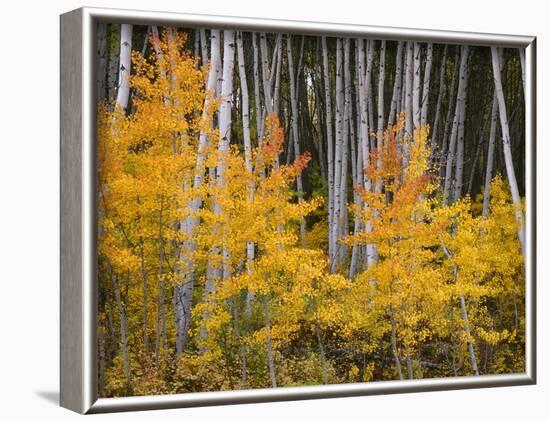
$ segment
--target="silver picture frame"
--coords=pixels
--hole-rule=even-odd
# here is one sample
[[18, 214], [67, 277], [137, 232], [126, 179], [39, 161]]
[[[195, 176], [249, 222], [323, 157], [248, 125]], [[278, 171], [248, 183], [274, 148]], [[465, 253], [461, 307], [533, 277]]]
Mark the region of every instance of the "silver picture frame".
[[[189, 14], [84, 7], [61, 15], [60, 20], [61, 57], [60, 152], [61, 157], [60, 180], [61, 235], [60, 266], [60, 405], [81, 414], [278, 401], [343, 397], [536, 384], [536, 100], [536, 36], [526, 36], [371, 26]], [[526, 233], [527, 237], [526, 264], [526, 368], [525, 373], [433, 379], [410, 380], [252, 390], [209, 392], [138, 397], [98, 398], [97, 381], [96, 323], [97, 317], [96, 154], [95, 69], [97, 22], [170, 25], [187, 27], [229, 28], [250, 31], [277, 32], [399, 40], [523, 48], [526, 52]]]

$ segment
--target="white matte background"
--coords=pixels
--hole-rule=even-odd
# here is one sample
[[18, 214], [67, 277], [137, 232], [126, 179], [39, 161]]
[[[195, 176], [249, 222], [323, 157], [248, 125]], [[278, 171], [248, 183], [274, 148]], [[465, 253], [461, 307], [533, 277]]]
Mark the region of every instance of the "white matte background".
[[[547, 80], [550, 52], [547, 43], [550, 38], [550, 26], [544, 0], [503, 1], [455, 0], [451, 2], [415, 0], [367, 1], [338, 0], [329, 2], [289, 0], [264, 1], [260, 0], [197, 0], [41, 1], [9, 0], [3, 2], [0, 43], [0, 391], [0, 418], [7, 420], [57, 420], [76, 419], [77, 415], [58, 407], [59, 267], [59, 14], [83, 6], [92, 6], [315, 21], [533, 35], [538, 36], [538, 157], [550, 157], [550, 144], [544, 140], [550, 130], [547, 116], [550, 96]], [[496, 420], [547, 419], [550, 408], [550, 349], [548, 343], [549, 312], [544, 305], [550, 298], [545, 284], [550, 271], [544, 238], [550, 235], [548, 219], [550, 204], [545, 191], [550, 181], [550, 164], [538, 158], [538, 248], [539, 260], [538, 283], [538, 386], [457, 391], [231, 406], [105, 415], [110, 420], [182, 419], [195, 420], [288, 420], [308, 418], [316, 421], [353, 419], [457, 420]]]

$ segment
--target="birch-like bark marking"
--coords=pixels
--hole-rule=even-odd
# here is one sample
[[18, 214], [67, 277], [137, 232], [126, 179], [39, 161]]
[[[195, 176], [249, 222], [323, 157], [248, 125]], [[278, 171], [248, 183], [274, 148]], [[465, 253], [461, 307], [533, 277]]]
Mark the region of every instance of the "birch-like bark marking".
[[525, 260], [525, 226], [523, 212], [521, 207], [522, 205], [514, 169], [512, 153], [510, 143], [510, 134], [507, 115], [500, 68], [500, 60], [497, 47], [491, 47], [492, 61], [495, 90], [497, 97], [503, 142], [503, 148], [506, 170], [512, 197], [513, 203], [516, 209], [515, 212], [519, 227], [518, 230], [518, 237], [521, 245], [522, 253]]
[[431, 157], [433, 157], [433, 153], [438, 143], [437, 138], [440, 123], [441, 107], [442, 99], [445, 94], [446, 87], [445, 80], [445, 75], [447, 56], [447, 50], [449, 46], [445, 45], [441, 62], [439, 76], [438, 94], [437, 98], [435, 114], [434, 121], [432, 128], [432, 132], [431, 153]]
[[[292, 52], [292, 42], [291, 35], [287, 35], [287, 56], [289, 76], [291, 110], [290, 118], [295, 158], [300, 157], [300, 146], [298, 132], [298, 109], [296, 92], [297, 90], [297, 85], [296, 83], [298, 76], [295, 77], [295, 73]], [[299, 203], [303, 201], [303, 186], [301, 173], [298, 173], [296, 177], [296, 183]], [[302, 240], [305, 238], [306, 228], [304, 217], [300, 218], [300, 236]]]
[[420, 76], [421, 68], [421, 59], [420, 55], [421, 51], [420, 45], [418, 42], [414, 42], [413, 49], [413, 99], [412, 103], [413, 125], [413, 130], [416, 130], [420, 125], [420, 84], [421, 74]]
[[471, 337], [471, 330], [465, 301], [464, 296], [461, 295], [460, 298], [461, 311], [461, 315], [464, 321], [465, 325], [465, 330], [468, 340], [467, 340], [470, 362], [474, 376], [478, 376], [479, 372], [477, 362], [475, 355], [475, 351], [473, 345], [473, 341]]
[[[405, 133], [411, 137], [413, 132], [414, 127], [413, 120], [413, 56], [414, 58], [413, 49], [413, 42], [407, 42], [406, 68], [405, 91], [406, 95], [405, 104]], [[409, 160], [407, 156], [405, 156], [405, 160]]]
[[116, 104], [125, 112], [128, 106], [130, 89], [129, 84], [129, 78], [131, 70], [132, 33], [133, 31], [133, 26], [129, 24], [121, 24], [120, 46], [119, 75], [118, 79], [119, 83], [117, 94]]
[[341, 190], [342, 165], [343, 145], [343, 128], [344, 124], [343, 120], [344, 108], [344, 89], [342, 69], [343, 65], [342, 54], [342, 42], [341, 38], [337, 38], [336, 43], [336, 69], [335, 92], [336, 107], [335, 114], [335, 126], [336, 132], [335, 141], [334, 164], [334, 191], [332, 208], [334, 213], [333, 219], [332, 236], [334, 244], [333, 254], [330, 258], [331, 262], [331, 271], [336, 270], [335, 264], [337, 260], [337, 256], [340, 248], [339, 237], [341, 222], [340, 206]]
[[450, 142], [450, 136], [455, 106], [456, 106], [456, 97], [457, 93], [456, 84], [456, 80], [458, 79], [460, 66], [459, 64], [460, 54], [460, 49], [457, 45], [454, 62], [454, 69], [449, 90], [447, 109], [445, 120], [445, 125], [443, 134], [442, 143], [439, 155], [439, 160], [441, 171], [441, 177], [445, 175], [447, 152]]
[[399, 41], [397, 46], [396, 59], [395, 58], [396, 65], [395, 76], [390, 109], [387, 125], [392, 125], [395, 123], [396, 115], [399, 111], [401, 101], [400, 100], [400, 94], [402, 86], [402, 69], [403, 47], [403, 42]]
[[459, 80], [457, 97], [453, 122], [453, 126], [449, 143], [449, 147], [447, 153], [446, 169], [445, 173], [444, 190], [444, 196], [443, 200], [444, 204], [448, 203], [452, 192], [451, 188], [452, 174], [452, 168], [455, 160], [457, 137], [458, 139], [458, 132], [459, 120], [461, 116], [462, 103], [464, 102], [466, 92], [467, 74], [467, 65], [469, 53], [469, 46], [462, 46], [461, 59], [459, 74]]
[[429, 42], [427, 46], [426, 57], [426, 62], [425, 67], [422, 94], [422, 100], [420, 116], [420, 122], [421, 126], [427, 126], [427, 119], [429, 100], [430, 84], [432, 61], [433, 49], [433, 45]]
[[464, 137], [465, 127], [465, 120], [467, 100], [467, 96], [466, 94], [468, 82], [468, 78], [469, 72], [467, 64], [466, 69], [463, 88], [464, 92], [459, 105], [458, 130], [457, 134], [456, 167], [455, 177], [454, 196], [455, 201], [459, 199], [462, 193], [464, 160], [464, 146], [465, 141]]
[[[366, 40], [366, 54], [367, 58], [365, 82], [367, 100], [368, 122], [370, 128], [374, 131], [374, 108], [373, 103], [372, 80], [372, 72], [374, 57], [374, 40]], [[371, 145], [371, 150], [375, 149], [375, 145]]]
[[263, 136], [263, 127], [264, 123], [262, 120], [262, 110], [260, 92], [260, 83], [258, 50], [257, 41], [257, 34], [252, 32], [253, 56], [254, 87], [254, 94], [256, 126], [257, 136], [258, 145], [261, 145]]
[[[232, 122], [231, 113], [233, 102], [232, 93], [233, 95], [233, 77], [235, 49], [235, 32], [231, 30], [224, 30], [223, 36], [224, 40], [224, 48], [222, 82], [221, 94], [222, 100], [219, 110], [219, 134], [218, 155], [217, 172], [218, 182], [221, 186], [225, 186], [225, 170], [227, 163], [226, 161], [231, 138], [231, 130]], [[227, 264], [227, 251], [224, 246], [223, 251], [224, 280], [229, 276], [229, 268]], [[221, 205], [216, 201], [214, 205], [214, 210], [215, 214], [221, 214]]]
[[[282, 59], [282, 51], [283, 49], [281, 43], [283, 42], [279, 40], [279, 45], [277, 49], [276, 62], [275, 79], [273, 91], [273, 105], [274, 103], [273, 111], [277, 114], [279, 114], [280, 107], [279, 102], [280, 104], [280, 90]], [[281, 36], [283, 35], [277, 34]]]
[[[202, 204], [202, 199], [198, 193], [204, 180], [205, 171], [206, 151], [208, 144], [208, 132], [201, 131], [197, 148], [197, 156], [193, 181], [193, 188], [196, 196], [187, 205], [189, 209], [189, 214], [181, 228], [185, 231], [186, 240], [181, 249], [180, 259], [183, 271], [181, 275], [182, 283], [175, 286], [177, 298], [176, 323], [179, 339], [176, 344], [177, 354], [183, 352], [187, 343], [187, 334], [190, 322], [195, 273], [195, 263], [190, 256], [195, 252], [197, 245], [194, 232], [199, 223], [199, 219], [196, 215]], [[220, 63], [220, 30], [211, 30], [211, 52], [210, 67], [206, 87], [207, 93], [202, 116], [203, 124], [207, 124], [208, 112], [212, 100], [216, 95], [216, 91], [218, 80], [218, 70]], [[204, 295], [207, 302], [214, 289], [213, 277], [207, 276]], [[201, 330], [201, 337], [205, 337], [205, 331]]]
[[329, 234], [328, 245], [329, 256], [333, 256], [335, 245], [333, 234], [334, 214], [334, 161], [332, 117], [331, 92], [330, 87], [330, 73], [326, 37], [321, 37], [323, 61], [324, 83], [325, 104], [326, 106], [325, 112], [326, 116], [325, 120], [326, 126], [327, 148], [328, 176], [329, 203], [328, 208], [328, 230]]
[[[361, 135], [361, 153], [362, 164], [360, 168], [365, 168], [369, 165], [370, 157], [369, 134], [368, 102], [367, 95], [368, 92], [367, 85], [368, 76], [362, 76], [370, 73], [365, 71], [365, 46], [363, 40], [358, 40], [359, 44], [358, 51], [358, 61], [357, 72], [359, 80], [359, 101], [360, 105]], [[366, 250], [365, 263], [367, 267], [373, 264], [376, 260], [376, 251], [374, 245], [368, 244], [365, 248]], [[363, 187], [365, 190], [370, 192], [372, 188], [371, 180], [364, 173], [362, 169]], [[365, 225], [365, 232], [371, 232], [372, 228], [368, 221]], [[365, 202], [364, 206], [368, 206]]]
[[[342, 73], [344, 81], [343, 86], [344, 103], [343, 130], [342, 150], [341, 177], [339, 185], [340, 191], [340, 201], [338, 205], [340, 208], [340, 219], [341, 221], [338, 234], [339, 238], [344, 238], [349, 234], [348, 229], [348, 197], [347, 199], [348, 192], [347, 188], [348, 180], [349, 151], [350, 135], [352, 131], [350, 127], [351, 113], [351, 86], [350, 63], [350, 38], [345, 38], [342, 45], [344, 58]], [[347, 246], [339, 242], [338, 264], [342, 266], [345, 262], [347, 254]]]
[[271, 82], [270, 84], [271, 74], [268, 60], [267, 42], [266, 37], [268, 36], [264, 33], [260, 33], [260, 50], [262, 70], [263, 91], [264, 95], [264, 99], [265, 107], [267, 114], [271, 114], [273, 111], [273, 105], [271, 95]]
[[[242, 32], [237, 32], [237, 51], [239, 75], [241, 91], [242, 109], [243, 138], [244, 144], [245, 165], [250, 180], [248, 188], [249, 192], [249, 199], [252, 203], [254, 199], [254, 185], [252, 177], [253, 170], [252, 165], [252, 151], [250, 131], [249, 102], [248, 83], [247, 83]], [[252, 269], [252, 264], [255, 257], [255, 246], [254, 242], [247, 242], [247, 271], [250, 273]], [[246, 309], [249, 315], [254, 297], [254, 293], [247, 290]], [[247, 365], [244, 359], [242, 364]], [[246, 358], [244, 353], [241, 358]]]
[[200, 41], [201, 57], [201, 64], [204, 66], [208, 64], [208, 59], [209, 55], [208, 50], [208, 44], [206, 34], [206, 30], [204, 29], [200, 29], [199, 32]]
[[[380, 45], [379, 62], [378, 92], [377, 96], [378, 102], [378, 106], [377, 113], [378, 111], [377, 132], [377, 143], [376, 147], [379, 153], [382, 151], [384, 131], [384, 94], [385, 72], [385, 57], [386, 41], [382, 40]], [[376, 183], [375, 189], [376, 193], [380, 193], [382, 190], [382, 182], [380, 181]], [[377, 167], [380, 168], [381, 164], [380, 157], [377, 161]]]

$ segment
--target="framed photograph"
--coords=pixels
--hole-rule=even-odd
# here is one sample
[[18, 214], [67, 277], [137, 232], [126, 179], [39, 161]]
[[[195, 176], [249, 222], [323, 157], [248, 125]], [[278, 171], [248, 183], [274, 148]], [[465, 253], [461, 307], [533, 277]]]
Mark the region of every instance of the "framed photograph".
[[61, 15], [61, 405], [80, 413], [91, 413], [533, 384], [536, 380], [535, 300], [536, 254], [535, 124], [536, 37], [88, 8]]

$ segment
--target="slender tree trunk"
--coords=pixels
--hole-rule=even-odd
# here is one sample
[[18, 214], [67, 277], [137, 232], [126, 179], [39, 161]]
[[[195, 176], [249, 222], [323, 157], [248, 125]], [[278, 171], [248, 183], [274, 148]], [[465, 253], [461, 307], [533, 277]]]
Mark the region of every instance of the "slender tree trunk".
[[464, 296], [461, 295], [460, 298], [461, 310], [461, 314], [463, 319], [465, 323], [465, 328], [466, 334], [468, 338], [468, 347], [470, 359], [470, 363], [472, 367], [473, 373], [475, 376], [479, 376], [479, 372], [476, 358], [475, 353], [473, 346], [473, 342], [471, 336], [471, 331], [467, 311]]
[[400, 358], [399, 359], [399, 354], [397, 348], [397, 342], [396, 333], [395, 322], [392, 314], [391, 323], [391, 332], [392, 350], [394, 357], [394, 359], [399, 380], [403, 380], [403, 375]]
[[[246, 75], [246, 69], [242, 36], [242, 31], [237, 34], [237, 51], [239, 71], [239, 76], [241, 88], [242, 105], [243, 134], [245, 157], [245, 166], [250, 178], [249, 187], [249, 199], [252, 203], [254, 199], [254, 189], [252, 159], [252, 151], [250, 131], [249, 100], [248, 85]], [[247, 270], [249, 274], [252, 269], [252, 264], [255, 257], [255, 246], [254, 242], [247, 242]], [[251, 291], [247, 291], [246, 308], [246, 313], [250, 314], [252, 305], [254, 298], [254, 293]], [[246, 360], [242, 363], [246, 365]], [[245, 358], [245, 354], [241, 357]], [[246, 377], [246, 369], [245, 374]]]
[[[362, 167], [365, 168], [369, 165], [370, 157], [369, 137], [368, 106], [367, 94], [368, 90], [366, 84], [368, 77], [362, 77], [369, 72], [365, 72], [365, 50], [363, 40], [359, 40], [358, 57], [358, 61], [359, 89], [360, 117], [361, 123], [361, 143]], [[376, 260], [377, 254], [374, 245], [368, 244], [366, 247], [366, 259], [365, 263], [369, 268]], [[367, 191], [371, 191], [372, 187], [370, 179], [363, 173], [363, 188]], [[371, 232], [372, 228], [370, 223], [368, 221], [365, 225], [365, 232]], [[368, 206], [365, 202], [364, 207]]]
[[271, 334], [271, 326], [269, 306], [269, 301], [267, 296], [264, 297], [265, 322], [267, 335], [267, 353], [269, 373], [272, 387], [275, 388], [277, 387], [276, 375], [274, 358], [273, 351], [272, 339]]
[[425, 67], [422, 94], [422, 100], [420, 118], [420, 123], [423, 127], [427, 125], [428, 109], [429, 104], [430, 82], [432, 62], [433, 49], [433, 45], [429, 42], [427, 46], [426, 57], [426, 62]]
[[406, 364], [408, 375], [409, 380], [410, 380], [414, 379], [413, 370], [411, 361], [410, 357], [407, 357], [406, 360]]
[[[324, 80], [324, 89], [326, 109], [326, 116], [325, 120], [326, 124], [327, 148], [328, 176], [329, 201], [328, 210], [328, 228], [329, 236], [328, 245], [329, 257], [332, 259], [334, 255], [335, 245], [335, 240], [333, 236], [334, 216], [334, 161], [332, 117], [331, 91], [330, 86], [330, 73], [326, 37], [322, 37], [323, 64]], [[330, 265], [332, 268], [332, 260]]]
[[265, 108], [268, 115], [273, 112], [273, 105], [271, 95], [271, 83], [270, 85], [271, 73], [269, 67], [266, 34], [264, 33], [260, 33], [260, 50], [262, 69], [263, 87]]
[[526, 81], [525, 73], [526, 75], [526, 68], [525, 49], [520, 47], [519, 52], [519, 53], [521, 69], [522, 82], [524, 94], [525, 96], [527, 92]]
[[343, 130], [344, 124], [343, 120], [344, 108], [344, 94], [342, 48], [342, 42], [341, 38], [337, 38], [336, 43], [336, 69], [335, 92], [336, 105], [335, 116], [335, 126], [336, 130], [334, 160], [334, 191], [332, 208], [334, 213], [333, 219], [332, 236], [334, 244], [333, 253], [331, 257], [331, 271], [335, 272], [341, 245], [339, 241], [340, 228], [342, 223], [340, 209], [341, 188], [340, 187], [342, 175], [343, 137]]
[[[208, 143], [208, 132], [204, 130], [199, 135], [199, 143], [197, 149], [197, 156], [193, 181], [193, 189], [196, 195], [187, 206], [190, 213], [183, 223], [181, 228], [184, 232], [186, 239], [181, 249], [180, 259], [183, 263], [180, 272], [181, 282], [175, 285], [176, 305], [176, 350], [178, 355], [183, 352], [187, 344], [188, 331], [190, 322], [195, 273], [195, 263], [192, 257], [197, 247], [194, 232], [199, 223], [199, 219], [196, 214], [202, 204], [202, 199], [198, 193], [204, 180], [206, 155]], [[211, 30], [211, 49], [210, 68], [206, 87], [207, 93], [202, 116], [203, 124], [210, 124], [208, 113], [211, 101], [215, 98], [218, 80], [218, 70], [220, 63], [220, 30]], [[205, 288], [205, 300], [208, 300], [214, 289], [212, 276], [207, 276]], [[203, 338], [206, 332], [201, 329], [201, 335]]]
[[459, 71], [460, 67], [459, 63], [460, 53], [460, 49], [457, 45], [454, 62], [454, 69], [449, 92], [448, 103], [448, 107], [445, 120], [445, 125], [441, 148], [439, 160], [440, 161], [441, 175], [444, 176], [446, 167], [445, 165], [450, 142], [450, 134], [452, 126], [453, 118], [456, 102], [456, 81], [459, 75]]
[[437, 139], [440, 123], [441, 105], [443, 96], [445, 95], [446, 87], [445, 78], [446, 74], [446, 70], [447, 54], [448, 47], [449, 46], [445, 45], [441, 62], [439, 76], [438, 96], [437, 98], [435, 114], [434, 121], [432, 128], [432, 133], [431, 152], [431, 156], [433, 159], [434, 149], [438, 144]]
[[447, 204], [451, 198], [452, 188], [451, 184], [452, 170], [456, 152], [456, 146], [458, 135], [459, 121], [461, 117], [462, 104], [463, 104], [465, 100], [467, 79], [467, 66], [469, 51], [468, 46], [462, 46], [461, 62], [460, 67], [458, 91], [454, 117], [453, 122], [453, 127], [449, 143], [449, 147], [447, 153], [447, 157], [444, 187], [444, 203]]
[[400, 109], [400, 94], [402, 87], [402, 76], [403, 72], [402, 70], [403, 48], [403, 42], [399, 41], [397, 45], [396, 60], [395, 58], [396, 64], [395, 77], [390, 108], [389, 117], [386, 125], [393, 125], [395, 122], [396, 116]]
[[120, 341], [123, 360], [123, 368], [126, 380], [129, 387], [131, 383], [131, 377], [127, 345], [127, 318], [123, 302], [121, 297], [120, 286], [117, 274], [112, 274], [110, 266], [109, 267], [109, 277], [111, 281], [113, 287], [115, 298], [117, 304], [119, 316], [120, 332]]
[[318, 343], [322, 366], [323, 372], [323, 382], [325, 385], [328, 384], [328, 372], [325, 352], [321, 336], [321, 333], [319, 324], [316, 320], [315, 323], [316, 337]]
[[[297, 159], [300, 155], [300, 145], [298, 131], [298, 103], [296, 94], [297, 88], [297, 79], [299, 78], [299, 74], [295, 76], [295, 72], [292, 51], [292, 42], [291, 35], [287, 35], [287, 56], [289, 76], [291, 111], [290, 115], [294, 153]], [[298, 196], [298, 200], [300, 204], [303, 200], [303, 185], [301, 172], [296, 175], [296, 184]], [[302, 216], [300, 220], [300, 236], [302, 240], [305, 238], [306, 230], [305, 220]]]
[[107, 89], [106, 83], [107, 65], [107, 24], [103, 22], [98, 23], [97, 34], [98, 61], [97, 70], [97, 98], [98, 102], [105, 100]]
[[[107, 85], [107, 99], [110, 103], [116, 100], [117, 91], [118, 83], [119, 63], [120, 55], [119, 50], [120, 44], [111, 43], [107, 43], [108, 55]], [[112, 32], [114, 25], [109, 25], [111, 28]]]
[[[377, 145], [376, 147], [379, 154], [382, 150], [384, 133], [384, 94], [385, 72], [385, 57], [386, 41], [382, 40], [380, 45], [379, 62], [378, 92], [378, 103], [377, 140]], [[382, 182], [378, 181], [375, 188], [376, 193], [381, 193], [382, 189]], [[377, 167], [381, 168], [381, 159], [377, 158]]]
[[413, 129], [416, 130], [420, 125], [421, 110], [420, 107], [420, 85], [421, 74], [420, 76], [421, 68], [421, 59], [420, 55], [421, 51], [420, 45], [418, 42], [414, 42], [413, 51], [413, 93], [412, 114], [413, 112]]
[[282, 56], [282, 50], [283, 52], [282, 43], [282, 35], [278, 34], [279, 35], [277, 52], [276, 59], [275, 81], [273, 97], [274, 108], [273, 112], [274, 111], [278, 116], [280, 111], [280, 84], [281, 78]]
[[208, 49], [208, 44], [206, 34], [206, 30], [204, 29], [200, 29], [199, 32], [200, 41], [201, 53], [201, 62], [202, 66], [206, 66], [208, 63], [209, 56]]
[[519, 226], [518, 231], [518, 237], [521, 245], [522, 253], [525, 260], [525, 227], [521, 199], [516, 179], [510, 143], [510, 135], [504, 95], [502, 85], [500, 66], [500, 58], [496, 47], [491, 47], [493, 71], [495, 87], [497, 97], [503, 142], [503, 148], [506, 170], [512, 197], [515, 208], [516, 217]]
[[458, 124], [457, 136], [456, 167], [454, 193], [454, 201], [458, 200], [462, 196], [463, 178], [464, 156], [465, 138], [464, 140], [465, 125], [465, 121], [467, 98], [466, 92], [468, 83], [468, 75], [469, 71], [466, 64], [466, 72], [465, 72], [463, 97], [459, 105]]
[[[413, 107], [413, 59], [414, 56], [413, 51], [413, 42], [407, 42], [406, 70], [405, 87], [406, 96], [405, 105], [405, 110], [406, 114], [405, 119], [405, 133], [411, 137], [413, 132], [414, 127], [413, 120], [413, 116], [414, 112]], [[405, 153], [405, 159], [408, 163], [408, 153]]]
[[149, 346], [148, 323], [148, 288], [147, 273], [145, 263], [144, 248], [143, 239], [141, 243], [140, 258], [142, 278], [142, 291], [143, 295], [142, 310], [143, 335], [144, 343], [144, 349], [145, 353], [149, 353]]
[[129, 84], [129, 79], [131, 68], [132, 35], [132, 25], [128, 24], [121, 24], [120, 49], [119, 71], [119, 75], [118, 79], [119, 83], [118, 87], [116, 104], [125, 112], [128, 106], [130, 89]]
[[485, 177], [484, 194], [482, 212], [483, 219], [488, 216], [490, 200], [490, 192], [494, 160], [494, 155], [496, 131], [498, 115], [498, 100], [497, 100], [496, 91], [493, 96], [491, 116], [491, 123], [489, 137]]
[[[344, 77], [343, 90], [344, 101], [343, 120], [343, 127], [341, 176], [339, 185], [340, 191], [340, 200], [338, 204], [340, 208], [340, 225], [338, 234], [339, 239], [344, 238], [349, 234], [348, 229], [349, 222], [348, 219], [348, 177], [349, 155], [349, 145], [353, 140], [350, 143], [350, 135], [351, 131], [350, 127], [351, 113], [351, 86], [350, 63], [350, 38], [345, 38], [342, 43], [344, 59], [342, 72]], [[345, 244], [339, 242], [338, 262], [340, 266], [344, 265], [347, 255], [348, 250]]]
[[[366, 54], [367, 58], [366, 69], [366, 80], [365, 82], [367, 99], [368, 123], [370, 127], [373, 131], [375, 127], [374, 118], [373, 93], [372, 86], [372, 71], [374, 60], [374, 41], [366, 39]], [[371, 151], [376, 148], [371, 144]]]
[[165, 300], [164, 296], [165, 292], [164, 263], [165, 253], [164, 248], [163, 225], [163, 203], [161, 199], [161, 206], [159, 214], [159, 235], [158, 239], [159, 245], [159, 255], [158, 270], [160, 281], [159, 289], [157, 297], [157, 316], [156, 327], [155, 350], [155, 360], [158, 364], [161, 347], [166, 346], [165, 313]]

